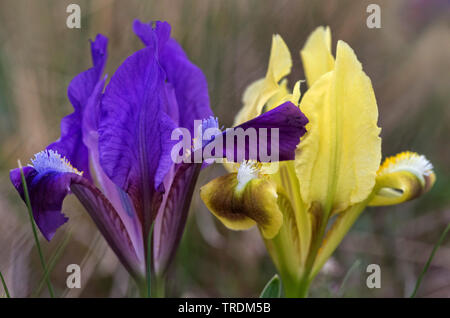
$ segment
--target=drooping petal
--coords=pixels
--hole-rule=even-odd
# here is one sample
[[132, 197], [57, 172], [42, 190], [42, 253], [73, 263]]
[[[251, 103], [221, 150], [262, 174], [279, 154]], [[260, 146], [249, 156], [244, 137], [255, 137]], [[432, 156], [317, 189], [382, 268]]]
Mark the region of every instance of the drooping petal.
[[334, 69], [334, 59], [331, 52], [331, 35], [330, 28], [321, 26], [315, 29], [308, 38], [303, 48], [300, 53], [302, 60], [308, 85], [310, 87], [323, 75]]
[[410, 152], [404, 152], [395, 156], [387, 158], [377, 172], [376, 185], [376, 192], [373, 198], [369, 203], [369, 206], [381, 206], [397, 204], [414, 199], [429, 191], [435, 182], [436, 177], [434, 173], [432, 164], [422, 155]]
[[378, 112], [375, 98], [370, 80], [365, 74], [352, 49], [340, 40], [337, 47], [337, 55], [335, 69], [321, 77], [305, 94], [301, 102], [300, 107], [310, 121], [306, 127], [308, 131], [299, 146], [296, 164], [296, 170], [300, 183], [301, 197], [308, 207], [315, 201], [325, 213], [342, 211], [349, 206], [362, 201], [368, 197], [375, 184], [375, 178], [381, 157], [381, 140], [379, 136], [380, 129], [377, 125]]
[[101, 116], [99, 126], [99, 154], [101, 166], [110, 179], [130, 196], [133, 201], [135, 209], [143, 222], [147, 232], [159, 207], [163, 190], [162, 181], [173, 163], [170, 154], [174, 143], [171, 139], [172, 130], [176, 127], [170, 117], [163, 111], [164, 105], [167, 101], [163, 93], [164, 83], [164, 75], [155, 56], [155, 48], [150, 46], [136, 52], [125, 60], [115, 73], [105, 91], [101, 104]]
[[[61, 211], [63, 200], [70, 190], [71, 179], [80, 177], [73, 173], [66, 173], [48, 172], [41, 175], [32, 167], [24, 167], [23, 171], [26, 182], [33, 214], [36, 224], [45, 238], [50, 241], [58, 228], [69, 220]], [[17, 168], [10, 171], [10, 177], [11, 181], [25, 203], [25, 197], [21, 177], [20, 169]]]
[[268, 68], [265, 78], [257, 80], [248, 86], [243, 96], [243, 106], [235, 118], [234, 126], [238, 125], [244, 122], [256, 117], [261, 114], [264, 106], [279, 90], [283, 90], [283, 87], [278, 84], [280, 80], [290, 73], [292, 65], [291, 55], [287, 46], [280, 35], [274, 35], [272, 39], [272, 43]]
[[203, 201], [210, 211], [227, 227], [234, 230], [246, 230], [257, 224], [261, 231], [264, 238], [270, 239], [276, 236], [283, 222], [283, 216], [277, 205], [277, 195], [275, 186], [269, 180], [257, 177], [253, 168], [245, 164], [242, 164], [238, 173], [231, 173], [217, 178], [211, 181], [200, 189], [200, 195]]
[[264, 238], [270, 239], [276, 236], [283, 222], [283, 215], [278, 207], [277, 201], [278, 195], [275, 187], [273, 183], [267, 179], [258, 177], [258, 172], [251, 164], [243, 163], [240, 167], [238, 173], [232, 173], [216, 178], [200, 188], [200, 196], [207, 207], [227, 228], [234, 230], [246, 230], [257, 224]]
[[[222, 135], [224, 150], [224, 154], [229, 161], [256, 160], [260, 162], [267, 162], [267, 160], [261, 157], [261, 148], [267, 148], [267, 153], [272, 153], [278, 146], [279, 156], [278, 161], [291, 160], [295, 160], [295, 150], [301, 138], [306, 132], [305, 126], [309, 122], [305, 115], [301, 112], [299, 108], [290, 102], [287, 102], [246, 122], [233, 128], [225, 130]], [[228, 135], [235, 134], [239, 129], [245, 131], [254, 129], [256, 132], [256, 143], [251, 145], [250, 141], [242, 143], [236, 138], [233, 144], [228, 144], [227, 139]], [[279, 137], [276, 144], [272, 145], [272, 129], [278, 130]], [[257, 158], [251, 156], [252, 147], [256, 150]], [[267, 132], [266, 139], [261, 133], [262, 129]], [[234, 160], [229, 160], [230, 158], [234, 158]]]
[[[144, 271], [140, 267], [136, 253], [128, 233], [115, 209], [102, 193], [88, 180], [82, 176], [82, 173], [73, 168], [67, 160], [52, 150], [46, 150], [35, 155], [32, 166], [24, 167], [23, 171], [27, 187], [34, 219], [42, 234], [47, 240], [51, 240], [58, 228], [69, 220], [61, 211], [64, 199], [72, 191], [87, 210], [101, 232], [119, 258], [132, 274], [138, 274]], [[20, 167], [10, 171], [10, 179], [24, 201], [25, 197], [21, 176]]]
[[99, 33], [94, 42], [91, 42], [91, 51], [93, 67], [81, 73], [74, 78], [69, 85], [68, 90], [68, 96], [74, 108], [74, 112], [61, 120], [61, 136], [59, 140], [49, 145], [47, 148], [56, 151], [70, 160], [75, 167], [84, 172], [86, 178], [91, 179], [89, 164], [88, 150], [86, 146], [83, 142], [82, 126], [83, 116], [88, 101], [101, 77], [107, 57], [107, 38]]
[[[170, 24], [158, 21], [154, 23], [154, 27], [149, 23], [143, 23], [135, 19], [133, 26], [134, 31], [147, 46], [158, 46], [158, 60], [166, 76], [166, 88], [170, 106], [165, 109], [166, 113], [181, 127], [188, 128], [193, 135], [194, 131], [194, 120], [201, 120], [209, 117], [213, 115], [212, 111], [210, 108], [207, 81], [202, 71], [190, 61], [181, 47], [174, 39], [170, 38]], [[175, 98], [174, 102], [169, 100]]]

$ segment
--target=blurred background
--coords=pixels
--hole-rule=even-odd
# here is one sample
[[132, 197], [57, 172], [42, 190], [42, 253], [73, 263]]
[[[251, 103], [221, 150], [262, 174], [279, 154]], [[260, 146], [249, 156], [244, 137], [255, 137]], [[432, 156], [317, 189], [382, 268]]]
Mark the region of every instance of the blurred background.
[[[132, 31], [132, 20], [166, 20], [172, 24], [172, 36], [179, 41], [193, 62], [203, 70], [208, 80], [211, 105], [221, 124], [230, 128], [241, 105], [241, 97], [247, 85], [265, 75], [273, 33], [279, 33], [289, 46], [294, 62], [290, 82], [304, 77], [299, 53], [309, 33], [320, 24], [331, 26], [334, 48], [337, 39], [345, 40], [354, 48], [373, 84], [379, 107], [379, 124], [382, 128], [383, 156], [392, 155], [403, 150], [411, 150], [425, 154], [435, 166], [437, 181], [431, 192], [417, 200], [403, 205], [384, 208], [367, 208], [312, 286], [311, 297], [404, 297], [409, 295], [434, 245], [450, 219], [450, 0], [371, 1], [229, 0], [114, 1], [110, 0], [87, 1], [3, 0], [0, 4], [0, 268], [14, 297], [47, 296], [42, 273], [29, 224], [26, 208], [9, 181], [9, 170], [17, 166], [17, 158], [27, 164], [31, 156], [59, 137], [61, 117], [73, 112], [65, 91], [74, 76], [91, 65], [88, 39], [93, 39], [98, 32], [110, 38], [107, 72], [110, 76], [124, 59], [142, 46]], [[167, 285], [167, 296], [179, 297], [256, 297], [275, 271], [257, 231], [237, 232], [228, 231], [211, 216], [199, 198], [197, 189], [193, 199], [187, 228]], [[57, 234], [50, 244], [42, 240], [43, 249], [52, 271], [51, 278], [58, 295], [65, 297], [122, 297], [131, 295], [132, 282], [83, 209], [72, 196], [65, 200], [63, 210], [71, 219]], [[450, 297], [450, 236], [438, 251], [419, 291], [420, 297]], [[67, 264], [80, 264], [82, 269], [82, 288], [69, 290], [65, 286]], [[366, 284], [366, 266], [371, 263], [380, 264], [382, 274], [381, 289], [367, 289]], [[71, 3], [80, 4], [82, 16], [81, 29], [66, 28], [66, 7]], [[372, 2], [381, 6], [381, 29], [368, 29], [366, 8]], [[213, 165], [201, 173], [198, 186], [226, 172], [220, 165]]]

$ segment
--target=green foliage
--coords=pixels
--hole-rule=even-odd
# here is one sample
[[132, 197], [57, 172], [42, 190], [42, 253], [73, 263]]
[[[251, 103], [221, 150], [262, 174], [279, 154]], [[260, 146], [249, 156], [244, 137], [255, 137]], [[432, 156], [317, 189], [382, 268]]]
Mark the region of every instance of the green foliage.
[[281, 281], [278, 275], [276, 273], [272, 278], [266, 285], [260, 295], [260, 298], [280, 298], [281, 296]]

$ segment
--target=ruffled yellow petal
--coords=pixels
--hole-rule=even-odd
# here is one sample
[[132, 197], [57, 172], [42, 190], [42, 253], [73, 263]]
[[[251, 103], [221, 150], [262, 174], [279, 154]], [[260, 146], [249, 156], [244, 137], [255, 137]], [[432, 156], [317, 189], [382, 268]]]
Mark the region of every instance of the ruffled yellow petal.
[[[244, 93], [242, 98], [243, 106], [238, 113], [235, 118], [235, 122], [234, 122], [233, 126], [236, 126], [255, 117], [252, 115], [255, 113], [260, 104], [262, 109], [266, 100], [264, 100], [261, 96], [264, 90], [265, 82], [265, 77], [250, 84], [246, 89]], [[269, 94], [268, 100], [271, 95]], [[269, 92], [272, 94], [274, 92]]]
[[275, 186], [268, 179], [250, 177], [248, 180], [239, 178], [237, 173], [231, 173], [226, 175], [219, 177], [211, 181], [200, 189], [200, 194], [201, 198], [210, 211], [228, 228], [234, 230], [243, 230], [248, 229], [257, 224], [264, 238], [270, 239], [277, 235], [283, 222], [283, 216], [277, 205], [277, 195]]
[[361, 65], [353, 51], [345, 42], [339, 41], [337, 47], [337, 55], [335, 69], [322, 76], [305, 94], [301, 102], [300, 107], [310, 121], [306, 127], [307, 132], [300, 144], [296, 158], [296, 170], [300, 183], [300, 191], [303, 200], [308, 207], [315, 201], [327, 215], [330, 211], [336, 213], [367, 198], [374, 187], [376, 174], [381, 158], [381, 140], [379, 136], [380, 129], [377, 125], [378, 112], [375, 97], [370, 80], [363, 71]]
[[300, 80], [295, 83], [292, 94], [289, 96], [287, 101], [290, 101], [296, 105], [299, 105], [301, 94], [300, 87], [302, 82], [305, 82], [302, 80]]
[[275, 108], [283, 103], [287, 99], [291, 96], [291, 94], [288, 88], [288, 83], [287, 79], [283, 79], [280, 83], [277, 91], [266, 103], [262, 110], [262, 113], [266, 112]]
[[302, 60], [308, 85], [310, 88], [320, 77], [334, 68], [334, 59], [331, 52], [331, 33], [329, 27], [318, 27], [312, 32], [300, 53]]
[[274, 89], [278, 87], [278, 82], [290, 73], [292, 65], [292, 61], [291, 56], [289, 49], [284, 41], [279, 34], [275, 34], [272, 39], [272, 44], [269, 62], [268, 69], [266, 77], [267, 81], [267, 86], [269, 89], [271, 85]]
[[260, 115], [264, 107], [271, 97], [272, 97], [284, 88], [279, 85], [280, 80], [290, 73], [292, 62], [291, 56], [287, 46], [280, 35], [273, 35], [272, 44], [268, 68], [265, 78], [259, 79], [248, 86], [243, 96], [243, 107], [235, 118], [234, 126], [238, 125]]
[[277, 94], [276, 94], [266, 103], [265, 112], [273, 109], [286, 102], [291, 102], [295, 105], [299, 105], [301, 95], [300, 84], [305, 81], [300, 80], [296, 82], [291, 93], [287, 86], [287, 80], [283, 80], [280, 85], [280, 89]]
[[381, 206], [397, 204], [414, 199], [429, 191], [435, 182], [436, 177], [434, 173], [432, 164], [422, 155], [411, 152], [403, 152], [395, 156], [386, 158], [377, 173], [376, 184], [376, 194], [369, 204], [371, 206]]

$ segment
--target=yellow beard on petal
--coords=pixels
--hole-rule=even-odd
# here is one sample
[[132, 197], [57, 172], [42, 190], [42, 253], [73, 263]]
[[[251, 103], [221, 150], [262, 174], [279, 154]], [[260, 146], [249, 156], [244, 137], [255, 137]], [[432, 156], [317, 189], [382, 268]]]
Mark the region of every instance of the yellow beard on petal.
[[373, 199], [369, 203], [370, 206], [392, 205], [397, 204], [414, 199], [430, 190], [434, 183], [436, 178], [433, 169], [433, 165], [422, 155], [410, 151], [406, 151], [385, 159], [377, 172], [376, 193]]
[[420, 155], [414, 152], [409, 151], [405, 151], [393, 156], [386, 158], [383, 163], [378, 170], [377, 175], [381, 175], [384, 174], [398, 171], [407, 170], [417, 174], [418, 177], [428, 176], [433, 173], [433, 165], [428, 161], [424, 155]]

